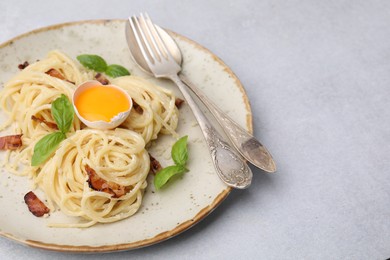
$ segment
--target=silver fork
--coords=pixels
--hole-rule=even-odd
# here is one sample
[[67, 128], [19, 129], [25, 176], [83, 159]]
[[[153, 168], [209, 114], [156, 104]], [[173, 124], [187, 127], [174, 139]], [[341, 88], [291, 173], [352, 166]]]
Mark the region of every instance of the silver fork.
[[208, 147], [214, 165], [217, 173], [221, 180], [229, 186], [241, 189], [247, 188], [251, 184], [252, 178], [252, 173], [245, 160], [225, 141], [223, 139], [205, 116], [193, 99], [186, 88], [186, 86], [180, 79], [178, 75], [182, 68], [178, 65], [165, 45], [149, 16], [141, 14], [139, 17], [134, 16], [128, 19], [139, 48], [146, 62], [154, 76], [158, 78], [167, 78], [173, 81], [179, 88], [191, 109], [202, 131]]

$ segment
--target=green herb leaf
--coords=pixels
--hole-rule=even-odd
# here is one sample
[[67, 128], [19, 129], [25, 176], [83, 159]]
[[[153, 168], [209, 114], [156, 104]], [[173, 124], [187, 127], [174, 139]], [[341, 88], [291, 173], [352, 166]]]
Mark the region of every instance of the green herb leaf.
[[172, 158], [176, 165], [186, 166], [185, 165], [188, 159], [187, 142], [188, 136], [183, 136], [173, 145], [171, 153]]
[[50, 156], [56, 149], [60, 143], [62, 141], [66, 139], [66, 135], [64, 133], [60, 132], [55, 132], [48, 135], [47, 135], [37, 142], [34, 148], [34, 152], [32, 157], [31, 164], [33, 166], [37, 166], [46, 161]]
[[107, 64], [105, 60], [101, 57], [97, 55], [84, 54], [82, 55], [77, 56], [77, 60], [85, 67], [92, 70], [99, 72], [104, 72], [107, 68]]
[[155, 185], [156, 189], [160, 189], [163, 185], [165, 185], [170, 178], [178, 174], [183, 173], [188, 170], [183, 166], [181, 165], [173, 165], [165, 168], [156, 173], [156, 175], [154, 178], [154, 187]]
[[127, 69], [120, 65], [119, 65], [114, 64], [110, 65], [106, 68], [105, 73], [109, 76], [113, 78], [119, 77], [122, 76], [130, 75], [130, 73]]
[[53, 102], [52, 101], [51, 109], [51, 113], [60, 131], [64, 134], [68, 132], [73, 122], [74, 116], [74, 110], [72, 104], [67, 97], [63, 94], [58, 98]]

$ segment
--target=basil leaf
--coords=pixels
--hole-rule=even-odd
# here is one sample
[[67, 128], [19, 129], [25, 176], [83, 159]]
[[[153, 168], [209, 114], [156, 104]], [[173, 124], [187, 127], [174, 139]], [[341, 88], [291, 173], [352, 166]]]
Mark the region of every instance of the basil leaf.
[[122, 66], [114, 64], [113, 64], [111, 65], [110, 65], [106, 68], [105, 73], [109, 76], [113, 78], [119, 77], [122, 76], [130, 75], [129, 71], [125, 68]]
[[154, 187], [155, 185], [156, 189], [160, 189], [164, 184], [166, 184], [168, 180], [172, 177], [176, 175], [184, 172], [188, 170], [183, 166], [181, 165], [171, 165], [173, 166], [169, 166], [159, 171], [154, 178]]
[[56, 149], [60, 143], [62, 141], [66, 139], [66, 135], [64, 133], [60, 132], [55, 132], [47, 135], [37, 142], [34, 148], [34, 152], [32, 157], [31, 164], [33, 166], [37, 166], [46, 161], [50, 156]]
[[107, 68], [107, 64], [105, 60], [101, 57], [97, 55], [84, 54], [82, 55], [77, 56], [77, 60], [85, 67], [89, 69], [93, 70], [97, 72], [104, 72]]
[[187, 142], [188, 136], [183, 136], [185, 137], [182, 137], [173, 145], [171, 153], [172, 158], [176, 165], [179, 165], [184, 166], [186, 163], [188, 159]]
[[73, 122], [74, 116], [74, 110], [72, 105], [68, 98], [63, 94], [61, 94], [61, 97], [57, 98], [53, 103], [52, 101], [51, 109], [51, 113], [54, 119], [57, 124], [59, 130], [64, 134], [68, 132]]

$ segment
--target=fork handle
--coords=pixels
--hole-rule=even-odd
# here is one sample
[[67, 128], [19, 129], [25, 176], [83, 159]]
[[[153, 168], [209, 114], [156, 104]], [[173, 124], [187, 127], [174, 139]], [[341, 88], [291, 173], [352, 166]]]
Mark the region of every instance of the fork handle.
[[220, 109], [208, 98], [203, 94], [201, 90], [191, 83], [187, 77], [181, 73], [180, 73], [179, 77], [192, 91], [202, 102], [215, 117], [225, 133], [232, 143], [237, 150], [244, 158], [257, 167], [267, 172], [276, 172], [276, 166], [273, 159], [271, 155], [267, 150], [255, 137], [242, 127], [239, 125], [225, 113]]
[[185, 84], [180, 80], [179, 76], [177, 74], [168, 76], [179, 88], [191, 109], [192, 109], [193, 113], [199, 124], [205, 139], [214, 165], [218, 175], [221, 179], [224, 182], [229, 186], [236, 188], [243, 189], [247, 188], [250, 184], [252, 179], [252, 172], [244, 159], [226, 142], [223, 139], [202, 112], [189, 93]]

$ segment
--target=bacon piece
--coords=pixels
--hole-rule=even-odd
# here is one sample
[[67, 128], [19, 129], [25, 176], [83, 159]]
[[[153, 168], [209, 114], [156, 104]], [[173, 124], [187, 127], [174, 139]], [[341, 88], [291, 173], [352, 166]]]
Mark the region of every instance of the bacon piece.
[[183, 99], [177, 98], [175, 100], [175, 106], [179, 109], [180, 109], [182, 105], [185, 101]]
[[143, 114], [143, 110], [141, 106], [133, 100], [133, 109], [139, 114]]
[[66, 80], [64, 76], [58, 71], [55, 69], [52, 68], [50, 69], [45, 73], [53, 77], [55, 77], [62, 80]]
[[37, 122], [46, 124], [49, 128], [51, 128], [55, 130], [58, 130], [58, 128], [57, 124], [52, 122], [48, 122], [48, 121], [41, 117], [37, 117], [33, 115], [32, 117], [31, 115], [31, 119], [34, 121], [38, 121]]
[[93, 169], [88, 165], [87, 166], [86, 164], [85, 169], [88, 175], [88, 183], [90, 188], [99, 191], [105, 192], [111, 194], [113, 198], [118, 198], [127, 193], [128, 191], [125, 186], [122, 186], [118, 184], [112, 182], [108, 182], [97, 175], [95, 170]]
[[110, 83], [109, 80], [100, 73], [98, 73], [95, 75], [95, 79], [101, 83], [103, 85], [108, 85]]
[[22, 146], [22, 141], [21, 136], [22, 138], [22, 134], [18, 134], [20, 135], [12, 135], [0, 137], [0, 150], [15, 150], [20, 147]]
[[[126, 194], [129, 190], [124, 186], [111, 182], [108, 183], [109, 188], [114, 194], [113, 198], [118, 198]], [[112, 194], [111, 192], [110, 194]]]
[[21, 71], [22, 70], [29, 66], [29, 62], [27, 61], [26, 61], [23, 63], [18, 65], [18, 67]]
[[87, 166], [86, 164], [85, 169], [88, 175], [88, 183], [90, 187], [91, 188], [98, 191], [103, 191], [109, 193], [110, 193], [107, 186], [107, 182], [101, 178], [97, 175], [94, 169], [92, 169], [88, 164]]
[[150, 172], [154, 174], [155, 174], [162, 169], [162, 167], [158, 160], [156, 159], [149, 153], [150, 161]]
[[64, 80], [72, 84], [75, 84], [75, 82], [70, 81], [65, 78], [63, 74], [62, 74], [57, 70], [52, 68], [50, 69], [45, 73], [51, 76], [59, 79]]
[[37, 217], [41, 217], [45, 214], [49, 213], [50, 211], [48, 207], [31, 191], [24, 196], [24, 200], [27, 205], [30, 212]]

